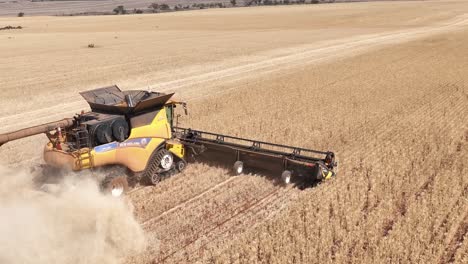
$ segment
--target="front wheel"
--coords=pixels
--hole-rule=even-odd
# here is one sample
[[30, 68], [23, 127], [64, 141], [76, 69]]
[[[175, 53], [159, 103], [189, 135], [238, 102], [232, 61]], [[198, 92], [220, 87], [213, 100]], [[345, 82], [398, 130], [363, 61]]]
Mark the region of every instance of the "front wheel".
[[169, 175], [169, 171], [174, 168], [174, 158], [171, 152], [164, 148], [155, 151], [150, 160], [144, 174], [144, 178], [148, 179], [153, 186], [160, 182], [163, 177]]
[[283, 184], [287, 185], [291, 183], [292, 175], [291, 171], [287, 170], [285, 170], [284, 172], [283, 170], [281, 177]]
[[233, 168], [233, 172], [236, 176], [241, 174], [243, 173], [244, 165], [242, 161], [236, 161], [234, 164]]

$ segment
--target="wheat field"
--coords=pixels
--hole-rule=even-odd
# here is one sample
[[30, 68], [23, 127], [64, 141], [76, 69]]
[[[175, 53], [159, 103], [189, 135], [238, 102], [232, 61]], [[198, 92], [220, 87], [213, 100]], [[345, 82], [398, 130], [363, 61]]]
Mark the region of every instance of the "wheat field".
[[[138, 186], [127, 195], [136, 220], [144, 231], [147, 242], [145, 250], [121, 259], [125, 263], [468, 263], [468, 59], [468, 4], [463, 1], [425, 1], [421, 2], [387, 2], [227, 9], [140, 16], [0, 18], [0, 25], [24, 26], [22, 30], [0, 31], [0, 114], [1, 132], [63, 118], [87, 108], [77, 92], [115, 83], [125, 89], [149, 88], [156, 91], [176, 92], [177, 97], [189, 103], [189, 114], [180, 118], [180, 126], [273, 142], [335, 152], [339, 161], [338, 177], [306, 190], [279, 186], [263, 175], [244, 175], [232, 177], [227, 169], [192, 163], [184, 172], [153, 187]], [[43, 135], [5, 144], [0, 149], [0, 165], [12, 168], [30, 167], [40, 162], [41, 145], [47, 140]], [[86, 48], [89, 43], [95, 44], [95, 49]]]

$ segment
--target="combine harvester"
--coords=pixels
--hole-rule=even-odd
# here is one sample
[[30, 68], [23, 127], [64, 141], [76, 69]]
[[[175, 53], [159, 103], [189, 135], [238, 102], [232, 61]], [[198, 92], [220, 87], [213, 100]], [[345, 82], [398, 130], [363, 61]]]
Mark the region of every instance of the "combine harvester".
[[91, 112], [83, 112], [73, 117], [0, 135], [0, 146], [10, 141], [35, 135], [45, 133], [49, 140], [44, 149], [44, 167], [74, 171], [119, 165], [126, 168], [126, 175], [112, 174], [105, 177], [101, 183], [103, 188], [109, 191], [115, 196], [120, 196], [129, 188], [128, 180], [156, 184], [165, 178], [184, 170], [188, 162], [201, 162], [233, 166], [233, 174], [238, 175], [247, 170], [271, 173], [280, 176], [283, 183], [299, 182], [312, 183], [326, 179], [335, 175], [334, 169], [337, 165], [334, 152], [325, 152], [252, 140], [178, 127], [174, 125], [175, 110], [176, 106], [182, 106], [187, 115], [186, 103], [170, 100], [174, 93], [168, 94], [138, 90], [122, 91], [116, 86], [110, 86], [80, 93], [91, 108]]

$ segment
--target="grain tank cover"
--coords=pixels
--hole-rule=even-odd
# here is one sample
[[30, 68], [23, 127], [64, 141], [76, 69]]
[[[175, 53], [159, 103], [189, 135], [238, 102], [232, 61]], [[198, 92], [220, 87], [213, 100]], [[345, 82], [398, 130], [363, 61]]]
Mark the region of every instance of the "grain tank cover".
[[146, 111], [163, 107], [167, 101], [171, 98], [174, 93], [167, 94], [156, 92], [150, 92], [142, 90], [137, 90], [121, 91], [116, 85], [108, 87], [100, 88], [88, 91], [82, 92], [80, 94], [88, 103], [93, 111], [102, 113], [127, 115], [128, 114], [134, 115]]

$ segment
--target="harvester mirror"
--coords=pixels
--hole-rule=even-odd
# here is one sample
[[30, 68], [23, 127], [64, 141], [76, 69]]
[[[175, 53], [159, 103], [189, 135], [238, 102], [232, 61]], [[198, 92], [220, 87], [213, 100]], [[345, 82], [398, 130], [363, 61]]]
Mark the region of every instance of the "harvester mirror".
[[178, 114], [176, 116], [176, 126], [178, 126], [179, 122], [178, 123], [179, 117], [182, 115]]

